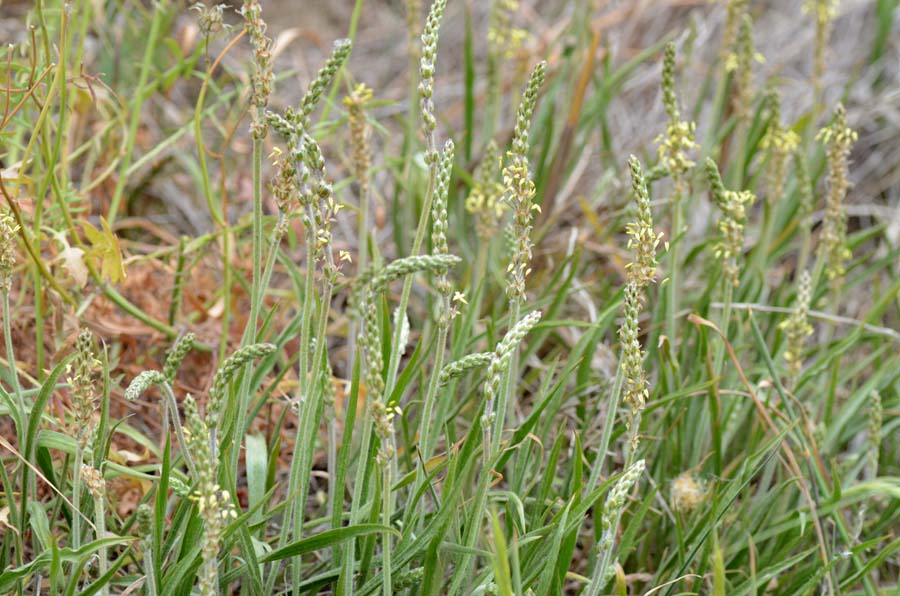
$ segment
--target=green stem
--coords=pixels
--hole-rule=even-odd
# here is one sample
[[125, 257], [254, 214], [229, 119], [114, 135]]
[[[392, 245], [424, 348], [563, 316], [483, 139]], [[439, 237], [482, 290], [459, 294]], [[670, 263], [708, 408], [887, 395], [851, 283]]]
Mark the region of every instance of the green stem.
[[[3, 328], [6, 353], [9, 369], [9, 373], [15, 398], [15, 406], [18, 411], [11, 411], [18, 437], [25, 437], [24, 428], [25, 421], [28, 416], [20, 383], [18, 378], [18, 374], [11, 336], [11, 323], [9, 299], [9, 293], [5, 291], [2, 294], [2, 302]], [[36, 498], [35, 481], [33, 475], [29, 474], [29, 465], [22, 465], [22, 487], [23, 493], [22, 498], [20, 522], [25, 523], [28, 497]], [[23, 563], [21, 548], [16, 548], [16, 562], [19, 566]], [[17, 536], [17, 543], [21, 545], [21, 536]], [[10, 508], [14, 518], [15, 514], [14, 508]], [[29, 457], [27, 450], [24, 456]]]
[[[468, 570], [472, 560], [471, 551], [474, 547], [483, 527], [482, 523], [487, 502], [487, 496], [489, 485], [490, 472], [492, 467], [492, 457], [486, 453], [489, 443], [485, 441], [483, 447], [483, 456], [484, 466], [478, 480], [475, 497], [469, 517], [466, 524], [466, 529], [464, 537], [464, 545], [469, 552], [462, 552], [457, 563], [457, 568], [453, 575], [453, 580], [447, 593], [451, 596], [456, 596], [462, 587], [462, 582], [469, 578]], [[484, 431], [486, 435], [490, 435], [490, 427], [486, 424]]]
[[[503, 429], [506, 422], [508, 405], [514, 385], [513, 375], [517, 373], [519, 348], [515, 347], [509, 363], [504, 373], [499, 392], [494, 422], [493, 436], [490, 444], [492, 457], [497, 455], [500, 449]], [[512, 329], [518, 324], [521, 313], [521, 298], [514, 298], [510, 303], [510, 315], [508, 329]]]
[[[722, 316], [720, 324], [720, 328], [724, 336], [728, 339], [728, 332], [730, 324], [732, 306], [734, 290], [734, 286], [730, 280], [726, 279], [723, 281], [724, 289]], [[714, 363], [714, 377], [721, 376], [723, 367], [725, 352], [725, 346], [724, 342], [718, 342], [715, 354]]]
[[[252, 185], [253, 189], [252, 238], [252, 283], [250, 291], [250, 311], [241, 342], [241, 348], [254, 343], [257, 339], [258, 322], [262, 298], [266, 292], [263, 283], [262, 254], [264, 239], [263, 235], [262, 180], [263, 138], [254, 137], [252, 147]], [[250, 384], [252, 375], [246, 371], [241, 378], [238, 407], [236, 415], [228, 469], [237, 477], [240, 450], [243, 441], [247, 415], [252, 395]], [[225, 299], [230, 299], [226, 294]]]
[[[414, 276], [410, 275], [405, 278], [398, 307], [398, 314], [397, 323], [394, 327], [391, 345], [391, 351], [385, 387], [385, 395], [391, 395], [396, 381], [400, 358], [403, 350], [400, 345], [402, 337], [403, 322], [406, 316]], [[431, 163], [430, 168], [430, 174], [424, 202], [410, 255], [414, 256], [419, 254], [423, 243], [431, 210], [435, 186], [437, 163]]]
[[[301, 450], [293, 456], [289, 479], [289, 493], [294, 500], [293, 505], [292, 523], [284, 524], [289, 531], [282, 531], [282, 539], [292, 533], [295, 541], [301, 538], [304, 519], [304, 500], [299, 495], [305, 491], [309, 482], [317, 429], [320, 421], [320, 407], [323, 396], [322, 383], [326, 360], [327, 326], [333, 289], [332, 275], [324, 270], [315, 334], [316, 342], [308, 379], [300, 378], [301, 389], [300, 398], [301, 409], [295, 444]], [[312, 285], [316, 264], [315, 250], [318, 233], [313, 205], [307, 205], [307, 214], [309, 222], [307, 232], [308, 263], [306, 295], [304, 299], [304, 319], [300, 327], [308, 332], [310, 326]], [[301, 558], [298, 554], [291, 562], [294, 591], [298, 591], [302, 577]], [[305, 372], [305, 362], [309, 352], [309, 337], [304, 341], [301, 337], [301, 350], [307, 350], [300, 355], [301, 375]], [[325, 265], [328, 270], [333, 269], [333, 258], [330, 245], [325, 250]]]
[[[725, 341], [717, 341], [711, 377], [716, 382], [710, 389], [708, 402], [712, 437], [714, 449], [714, 468], [717, 474], [721, 474], [722, 464], [722, 439], [720, 421], [720, 405], [718, 401], [720, 394], [718, 387], [721, 383], [725, 353]], [[734, 287], [733, 283], [727, 278], [723, 280], [724, 285], [723, 308], [720, 328], [725, 339], [729, 339], [729, 333]]]
[[[192, 478], [197, 478], [197, 468], [189, 449], [179, 415], [178, 404], [171, 387], [168, 383], [161, 383], [160, 385], [165, 400], [169, 407], [177, 440], [179, 444], [181, 452]], [[163, 429], [167, 430], [167, 421], [164, 419]], [[162, 441], [166, 440], [165, 433]]]
[[228, 341], [229, 335], [228, 331], [231, 318], [231, 301], [233, 278], [231, 266], [232, 260], [232, 230], [223, 224], [222, 235], [222, 261], [223, 277], [222, 298], [223, 302], [222, 323], [222, 328], [218, 352], [219, 361], [225, 361], [228, 348]]
[[590, 494], [598, 486], [603, 467], [611, 439], [616, 418], [624, 380], [624, 375], [621, 363], [622, 359], [620, 354], [619, 362], [609, 402], [606, 418], [594, 462], [584, 494]]
[[76, 441], [73, 460], [72, 503], [73, 510], [72, 519], [71, 544], [73, 549], [78, 549], [81, 545], [81, 511], [80, 507], [81, 497], [81, 466], [83, 458], [83, 449], [77, 439]]
[[422, 464], [416, 467], [416, 477], [414, 494], [418, 493], [427, 475], [425, 465], [429, 460], [433, 452], [435, 435], [432, 430], [439, 431], [440, 427], [434, 419], [435, 406], [439, 388], [440, 376], [446, 353], [446, 346], [449, 329], [449, 323], [450, 301], [449, 296], [443, 296], [442, 301], [443, 312], [440, 316], [446, 319], [438, 322], [438, 332], [436, 353], [420, 419], [419, 428], [419, 456]]
[[[96, 536], [99, 541], [106, 536], [105, 511], [105, 500], [104, 495], [99, 495], [94, 497], [95, 514]], [[102, 576], [107, 572], [109, 567], [108, 558], [108, 550], [105, 545], [98, 550], [98, 567], [99, 575]], [[109, 581], [101, 587], [101, 596], [110, 596]]]
[[682, 202], [681, 181], [677, 178], [674, 182], [675, 189], [672, 196], [671, 215], [672, 241], [668, 249], [669, 263], [667, 286], [668, 293], [666, 304], [666, 331], [672, 357], [677, 363], [676, 335], [677, 331], [678, 293], [678, 251], [681, 240], [680, 236], [682, 224]]
[[[323, 395], [321, 386], [325, 351], [328, 316], [332, 293], [332, 283], [326, 281], [321, 303], [316, 338], [316, 348], [309, 381], [310, 390], [304, 398], [295, 444], [301, 446], [299, 457], [295, 455], [293, 462], [298, 464], [292, 471], [294, 489], [289, 493], [294, 497], [293, 535], [294, 541], [301, 538], [304, 519], [304, 499], [299, 497], [305, 493], [310, 477], [316, 434], [320, 419], [320, 406]], [[293, 565], [295, 587], [300, 583], [301, 557], [296, 556]]]
[[11, 330], [11, 315], [9, 297], [9, 293], [4, 291], [2, 294], [2, 304], [3, 326], [6, 354], [9, 367], [9, 371], [17, 410], [16, 415], [16, 425], [18, 436], [23, 436], [22, 431], [24, 430], [22, 426], [27, 417], [27, 411], [21, 386], [18, 378], [18, 374], [12, 341]]
[[[427, 462], [432, 455], [435, 439], [433, 431], [436, 425], [433, 419], [435, 404], [439, 387], [439, 379], [446, 352], [446, 345], [449, 329], [449, 320], [447, 324], [439, 323], [437, 342], [437, 350], [432, 369], [432, 373], [427, 390], [420, 422], [419, 450], [423, 462]], [[449, 298], [444, 297], [443, 304], [444, 312], [442, 316], [446, 316], [450, 309]], [[420, 481], [424, 478], [417, 478], [416, 487], [420, 486]]]
[[[371, 411], [367, 403], [365, 407], [359, 453], [354, 483], [350, 517], [350, 526], [360, 523], [365, 512], [364, 504], [368, 496], [362, 492], [366, 485], [365, 479], [367, 468], [367, 458], [371, 447], [373, 428]], [[342, 580], [338, 588], [338, 593], [344, 596], [353, 596], [353, 563], [355, 555], [355, 539], [351, 538], [344, 549], [341, 576]]]
[[114, 223], [117, 215], [128, 178], [126, 174], [131, 161], [142, 109], [145, 86], [152, 67], [153, 55], [157, 48], [157, 39], [167, 2], [163, 0], [153, 9], [153, 17], [140, 69], [138, 82], [134, 91], [130, 108], [130, 120], [125, 143], [125, 148], [120, 167], [120, 172], [107, 215], [107, 220], [111, 227]]
[[[392, 547], [392, 532], [389, 530], [384, 530], [382, 537], [382, 551], [383, 563], [382, 567], [383, 591], [383, 596], [393, 596], [392, 583], [391, 555]], [[382, 477], [383, 481], [382, 494], [382, 524], [387, 528], [391, 528], [392, 506], [391, 490], [392, 480], [392, 468], [390, 460], [383, 463]]]
[[801, 221], [800, 225], [802, 230], [801, 233], [801, 246], [798, 258], [796, 269], [797, 274], [807, 269], [808, 264], [811, 256], [812, 248], [812, 232], [810, 223], [808, 217], [804, 217]]
[[[586, 596], [601, 596], [601, 591], [606, 582], [609, 567], [612, 562], [612, 556], [615, 549], [615, 537], [613, 537], [613, 541], [610, 548], [603, 549], [600, 554], [600, 559], [594, 569], [590, 583], [587, 588], [586, 592]], [[621, 519], [621, 509], [616, 514], [611, 528], [614, 533], [618, 527]]]
[[156, 564], [153, 558], [153, 554], [152, 547], [149, 541], [144, 541], [143, 552], [143, 567], [145, 575], [144, 587], [145, 587], [147, 596], [158, 596], [156, 582]]
[[[288, 482], [288, 495], [294, 500], [298, 495], [298, 477], [302, 454], [296, 451], [301, 448], [301, 440], [309, 438], [301, 434], [305, 422], [304, 415], [312, 401], [309, 397], [309, 375], [310, 331], [313, 308], [313, 293], [315, 269], [314, 250], [315, 243], [314, 218], [310, 218], [306, 231], [307, 263], [303, 294], [301, 298], [302, 308], [299, 343], [297, 400], [301, 409], [295, 445], [295, 453], [292, 459]], [[285, 512], [278, 543], [280, 547], [288, 543], [292, 529], [296, 532], [296, 526], [292, 525], [292, 519], [298, 515], [298, 506], [292, 503]], [[299, 571], [295, 569], [293, 578], [295, 586], [300, 580]], [[293, 561], [293, 566], [299, 567], [298, 556]], [[303, 508], [299, 507], [299, 515], [303, 515]], [[270, 578], [270, 582], [274, 581], [274, 572]]]

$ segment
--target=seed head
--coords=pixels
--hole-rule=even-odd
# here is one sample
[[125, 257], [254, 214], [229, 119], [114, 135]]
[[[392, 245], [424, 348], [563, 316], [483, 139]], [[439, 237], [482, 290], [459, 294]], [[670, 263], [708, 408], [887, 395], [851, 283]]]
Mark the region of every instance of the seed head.
[[508, 208], [507, 203], [503, 201], [504, 187], [500, 182], [501, 161], [496, 143], [492, 139], [485, 148], [484, 155], [475, 176], [475, 183], [465, 201], [465, 207], [468, 212], [476, 216], [476, 232], [483, 241], [489, 241], [497, 231], [499, 221]]
[[723, 214], [717, 224], [720, 234], [720, 241], [715, 245], [714, 254], [721, 263], [725, 275], [736, 288], [738, 286], [740, 269], [738, 260], [743, 252], [744, 234], [747, 218], [747, 208], [756, 200], [752, 192], [744, 190], [740, 191], [733, 191], [725, 188], [715, 162], [711, 158], [707, 158], [706, 165], [706, 171], [713, 199]]
[[726, 0], [726, 18], [723, 32], [722, 43], [723, 56], [727, 56], [735, 42], [739, 26], [747, 10], [748, 0]]
[[520, 5], [519, 0], [494, 0], [490, 9], [487, 39], [489, 49], [494, 56], [509, 58], [513, 56], [528, 36], [527, 31], [513, 26], [513, 17], [519, 11]]
[[315, 109], [325, 88], [330, 84], [338, 71], [346, 61], [352, 49], [352, 42], [348, 39], [342, 39], [335, 42], [332, 53], [326, 62], [311, 82], [307, 91], [300, 104], [299, 115], [304, 129], [309, 130], [309, 117]]
[[181, 364], [188, 353], [193, 349], [196, 338], [194, 333], [188, 332], [179, 338], [172, 347], [167, 355], [163, 370], [163, 374], [170, 384], [174, 381]]
[[376, 295], [371, 286], [366, 290], [365, 299], [362, 304], [363, 324], [358, 340], [365, 357], [365, 376], [367, 391], [370, 402], [376, 402], [381, 400], [385, 385], [382, 373], [384, 366], [381, 339], [381, 332], [375, 300]]
[[473, 369], [485, 366], [491, 362], [494, 353], [486, 352], [480, 352], [465, 356], [453, 362], [446, 364], [440, 372], [439, 383], [442, 386], [446, 385], [451, 380], [465, 374]]
[[338, 276], [338, 267], [333, 258], [331, 229], [338, 213], [343, 206], [335, 201], [333, 187], [327, 176], [325, 169], [325, 161], [318, 143], [309, 134], [303, 134], [303, 152], [301, 158], [304, 168], [301, 181], [304, 188], [301, 194], [301, 203], [304, 208], [304, 225], [315, 230], [314, 247], [314, 259], [322, 265], [324, 278], [333, 284]]
[[807, 163], [802, 153], [799, 149], [794, 152], [794, 162], [796, 167], [796, 171], [798, 190], [800, 196], [799, 205], [799, 213], [800, 217], [805, 218], [810, 216], [814, 209], [814, 199], [812, 185], [810, 178]]
[[781, 122], [780, 97], [777, 91], [773, 90], [769, 93], [767, 100], [770, 114], [770, 123], [766, 133], [761, 142], [761, 147], [768, 155], [766, 174], [767, 185], [769, 194], [768, 201], [778, 201], [782, 196], [787, 173], [787, 163], [799, 144], [799, 137], [794, 131], [785, 128]]
[[251, 110], [253, 121], [251, 125], [251, 133], [255, 139], [263, 139], [267, 133], [266, 121], [260, 117], [259, 109], [267, 105], [274, 86], [273, 61], [271, 53], [272, 42], [265, 34], [267, 26], [261, 16], [261, 6], [258, 0], [245, 0], [240, 12], [245, 21], [245, 28], [253, 50], [253, 66], [251, 103], [256, 109]]
[[813, 14], [817, 21], [830, 22], [837, 16], [837, 12], [839, 0], [805, 0], [803, 7], [803, 12], [809, 14]]
[[266, 343], [252, 344], [241, 348], [232, 354], [214, 374], [209, 391], [209, 399], [206, 412], [207, 418], [212, 426], [218, 426], [223, 398], [229, 384], [245, 365], [259, 358], [263, 358], [275, 351], [275, 345]]
[[361, 83], [356, 86], [351, 94], [343, 99], [343, 103], [348, 111], [348, 117], [352, 150], [353, 173], [360, 190], [360, 197], [368, 196], [369, 180], [368, 172], [371, 166], [371, 150], [369, 139], [371, 132], [371, 127], [366, 119], [365, 110], [367, 103], [371, 101], [373, 94], [371, 89]]
[[[438, 255], [449, 255], [449, 249], [446, 234], [448, 226], [448, 218], [447, 201], [454, 157], [454, 143], [449, 139], [445, 145], [438, 164], [434, 195], [432, 203], [432, 253]], [[438, 291], [448, 298], [452, 289], [446, 274], [446, 269], [438, 274]]]
[[643, 367], [643, 363], [645, 354], [639, 339], [639, 319], [644, 303], [643, 289], [636, 282], [627, 282], [625, 289], [625, 296], [623, 306], [624, 312], [623, 323], [619, 330], [619, 336], [621, 344], [623, 380], [623, 402], [629, 406], [631, 415], [630, 424], [635, 424], [641, 411], [643, 410], [649, 394], [649, 384]]
[[534, 67], [524, 90], [518, 107], [511, 151], [513, 155], [521, 158], [527, 161], [527, 155], [529, 147], [529, 131], [534, 110], [536, 106], [538, 94], [545, 78], [547, 66], [546, 62], [541, 61]]
[[106, 483], [101, 472], [89, 464], [81, 464], [81, 475], [89, 492], [94, 499], [105, 499], [106, 493]]
[[696, 126], [694, 122], [679, 121], [667, 123], [666, 133], [657, 137], [655, 142], [659, 143], [658, 153], [661, 161], [673, 176], [682, 176], [696, 164], [688, 156], [689, 151], [699, 148], [698, 144], [694, 141]]
[[676, 54], [676, 48], [674, 42], [670, 42], [665, 45], [661, 81], [661, 87], [663, 95], [663, 103], [670, 121], [680, 121], [680, 111], [675, 86]]
[[540, 62], [535, 67], [524, 90], [517, 112], [517, 118], [511, 150], [508, 154], [508, 162], [503, 171], [503, 182], [505, 189], [505, 201], [514, 209], [513, 230], [515, 242], [508, 269], [507, 295], [510, 300], [524, 300], [526, 296], [525, 291], [525, 280], [530, 271], [530, 263], [532, 255], [532, 246], [531, 233], [533, 225], [533, 213], [541, 209], [533, 201], [535, 194], [535, 186], [530, 174], [527, 153], [529, 145], [528, 132], [537, 99], [537, 94], [543, 82], [546, 70], [546, 62]]
[[815, 32], [813, 68], [813, 84], [816, 101], [821, 97], [821, 85], [826, 66], [826, 56], [828, 40], [833, 20], [836, 18], [839, 0], [805, 0], [802, 11], [813, 15], [815, 22]]
[[397, 590], [416, 587], [420, 585], [425, 575], [425, 567], [416, 567], [402, 571], [394, 578], [393, 586]]
[[421, 33], [421, 28], [422, 0], [405, 0], [405, 12], [408, 40], [408, 51], [411, 61], [419, 60], [419, 49], [417, 41]]
[[638, 460], [627, 469], [617, 481], [606, 497], [600, 522], [602, 534], [597, 546], [598, 550], [602, 552], [612, 548], [618, 523], [625, 506], [625, 501], [630, 491], [642, 474], [645, 467], [645, 460]]
[[626, 230], [629, 237], [628, 248], [634, 251], [633, 261], [628, 265], [628, 280], [641, 287], [645, 287], [655, 280], [656, 270], [656, 250], [663, 234], [654, 232], [653, 225], [652, 212], [647, 184], [639, 160], [632, 154], [628, 162], [631, 175], [632, 191], [637, 209], [637, 218], [626, 225]]
[[212, 6], [208, 6], [202, 2], [197, 2], [190, 8], [198, 12], [198, 26], [203, 36], [208, 37], [212, 36], [229, 27], [224, 20], [224, 10], [229, 5], [221, 4], [217, 4]]
[[237, 516], [228, 492], [221, 489], [216, 482], [217, 472], [217, 463], [212, 457], [210, 428], [200, 415], [195, 400], [188, 394], [183, 403], [186, 422], [186, 440], [197, 465], [195, 482], [196, 490], [189, 496], [196, 504], [199, 515], [204, 523], [204, 531], [201, 540], [201, 554], [203, 563], [201, 568], [199, 584], [202, 596], [212, 596], [218, 593], [218, 570], [216, 562], [226, 525]]
[[293, 212], [295, 200], [297, 199], [298, 186], [297, 165], [293, 160], [283, 154], [281, 150], [277, 148], [270, 155], [273, 159], [274, 173], [271, 188], [272, 194], [281, 213], [288, 215]]
[[662, 83], [663, 103], [669, 118], [665, 134], [658, 136], [656, 142], [660, 144], [658, 150], [659, 158], [671, 175], [677, 179], [682, 178], [685, 173], [696, 164], [688, 158], [688, 152], [699, 147], [694, 140], [696, 126], [694, 122], [682, 121], [675, 88], [675, 46], [673, 42], [669, 42], [665, 49], [662, 76]]
[[795, 378], [801, 371], [806, 340], [813, 332], [813, 328], [808, 319], [808, 313], [810, 308], [812, 288], [811, 277], [808, 271], [804, 271], [799, 275], [796, 304], [793, 311], [789, 317], [779, 325], [785, 332], [787, 340], [787, 347], [784, 354], [785, 360], [788, 364], [791, 378]]
[[373, 292], [380, 292], [391, 282], [411, 274], [427, 271], [434, 275], [438, 275], [441, 271], [459, 263], [461, 260], [458, 256], [434, 254], [436, 255], [415, 255], [394, 260], [385, 267], [371, 276], [371, 288]]
[[152, 387], [169, 381], [169, 378], [162, 372], [155, 370], [147, 370], [140, 373], [133, 379], [124, 393], [127, 400], [132, 401], [136, 400], [145, 392]]
[[433, 100], [435, 67], [437, 52], [439, 26], [446, 6], [446, 0], [435, 0], [431, 7], [421, 38], [420, 81], [418, 88], [419, 92], [423, 122], [423, 130], [426, 141], [426, 163], [433, 163], [437, 158], [433, 137], [433, 133], [436, 127], [436, 119], [434, 113], [434, 104]]
[[12, 286], [12, 274], [15, 264], [15, 234], [18, 232], [19, 228], [12, 216], [5, 212], [0, 212], [0, 293], [9, 293]]
[[745, 12], [741, 20], [738, 36], [733, 50], [727, 57], [725, 63], [726, 71], [734, 73], [736, 85], [735, 106], [738, 117], [746, 123], [750, 115], [750, 108], [753, 97], [753, 62], [764, 62], [762, 55], [755, 50], [753, 38], [752, 21], [750, 15]]
[[487, 377], [483, 386], [483, 392], [486, 404], [484, 414], [485, 421], [489, 423], [493, 418], [496, 401], [503, 375], [509, 366], [513, 354], [528, 333], [539, 321], [542, 315], [540, 311], [532, 311], [512, 327], [498, 344], [491, 358], [487, 373]]
[[67, 365], [68, 381], [72, 400], [73, 426], [72, 430], [80, 447], [83, 449], [93, 441], [96, 427], [94, 418], [97, 408], [98, 395], [96, 390], [94, 376], [97, 369], [101, 364], [96, 357], [93, 344], [93, 334], [87, 329], [83, 329], [79, 335], [76, 343], [74, 359]]
[[702, 482], [689, 472], [684, 472], [678, 476], [672, 481], [671, 492], [671, 499], [673, 508], [680, 511], [687, 512], [691, 511], [695, 509], [704, 502], [708, 494]]
[[843, 202], [849, 187], [848, 164], [851, 148], [858, 138], [856, 132], [847, 125], [845, 108], [839, 103], [835, 110], [833, 122], [827, 127], [821, 129], [816, 138], [826, 147], [828, 170], [828, 188], [823, 229], [820, 239], [819, 252], [820, 258], [824, 259], [826, 275], [834, 287], [845, 272], [845, 263], [852, 256], [846, 244], [846, 213]]
[[141, 503], [136, 510], [136, 524], [138, 536], [146, 543], [149, 543], [152, 538], [153, 520], [153, 509], [146, 503]]
[[371, 414], [376, 434], [379, 438], [381, 443], [379, 451], [376, 457], [377, 463], [381, 466], [389, 465], [390, 462], [396, 454], [396, 450], [394, 446], [394, 419], [396, 415], [401, 413], [400, 409], [396, 406], [391, 406], [386, 404], [382, 401], [370, 401]]

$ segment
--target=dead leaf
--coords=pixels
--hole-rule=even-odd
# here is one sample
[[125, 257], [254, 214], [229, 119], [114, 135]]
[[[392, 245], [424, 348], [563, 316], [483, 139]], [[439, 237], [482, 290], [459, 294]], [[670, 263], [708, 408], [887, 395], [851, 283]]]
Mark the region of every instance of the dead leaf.
[[88, 240], [91, 245], [88, 255], [98, 260], [102, 276], [112, 284], [116, 284], [125, 279], [126, 275], [124, 268], [121, 250], [118, 239], [112, 231], [107, 221], [101, 216], [102, 233], [91, 224], [85, 220], [81, 222]]
[[20, 173], [20, 170], [23, 164], [20, 161], [6, 168], [0, 170], [0, 178], [5, 183], [25, 184], [29, 184], [33, 181], [28, 177]]
[[79, 288], [84, 287], [87, 281], [88, 274], [88, 270], [83, 260], [84, 250], [76, 247], [67, 247], [57, 256], [62, 262], [63, 266], [71, 276]]
[[0, 508], [0, 526], [13, 530], [17, 534], [19, 534], [19, 530], [9, 523], [9, 519], [10, 509], [8, 506], [3, 506], [5, 507]]

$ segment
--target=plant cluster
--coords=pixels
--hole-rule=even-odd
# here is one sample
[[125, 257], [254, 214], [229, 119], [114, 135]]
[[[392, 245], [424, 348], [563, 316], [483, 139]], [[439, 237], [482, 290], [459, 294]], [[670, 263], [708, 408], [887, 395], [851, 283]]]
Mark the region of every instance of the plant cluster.
[[[780, 63], [759, 22], [770, 8], [729, 0], [685, 11], [709, 24], [719, 48], [693, 48], [697, 30], [681, 38], [668, 33], [635, 55], [600, 40], [642, 14], [575, 2], [545, 27], [554, 3], [405, 1], [398, 48], [409, 64], [400, 92], [377, 85], [359, 29], [379, 3], [355, 2], [349, 31], [308, 74], [281, 67], [280, 56], [306, 42], [270, 31], [269, 3], [246, 0], [240, 6], [40, 1], [22, 15], [29, 34], [7, 48], [0, 76], [0, 291], [3, 349], [0, 365], [0, 594], [126, 594], [547, 595], [556, 594], [889, 594], [900, 578], [900, 387], [896, 226], [878, 217], [898, 207], [888, 191], [857, 210], [854, 169], [875, 116], [847, 90], [829, 117], [828, 46], [842, 16], [836, 0], [805, 1], [812, 46], [802, 67], [810, 71], [804, 103], [783, 100], [790, 68], [766, 81], [763, 56]], [[613, 106], [633, 106], [640, 73], [654, 83], [641, 97], [657, 111], [636, 115], [652, 142], [636, 147], [617, 138]], [[864, 68], [884, 64], [892, 2], [878, 2], [879, 38]], [[462, 95], [447, 66], [461, 37]], [[852, 85], [897, 83], [887, 69]], [[303, 92], [285, 92], [299, 76]]]

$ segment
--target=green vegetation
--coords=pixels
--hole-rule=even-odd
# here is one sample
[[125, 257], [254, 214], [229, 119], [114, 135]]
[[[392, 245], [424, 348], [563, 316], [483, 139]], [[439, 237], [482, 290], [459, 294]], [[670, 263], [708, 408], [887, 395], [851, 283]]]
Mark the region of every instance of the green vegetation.
[[[374, 0], [347, 3], [346, 30], [322, 56], [309, 40], [267, 31], [267, 5], [250, 0], [235, 8], [167, 2], [42, 1], [12, 10], [22, 29], [0, 66], [0, 291], [4, 351], [0, 366], [0, 594], [317, 594], [359, 595], [896, 594], [900, 572], [900, 282], [896, 187], [869, 184], [866, 197], [853, 190], [863, 131], [888, 125], [888, 112], [854, 101], [896, 84], [895, 0], [859, 3], [874, 38], [852, 40], [861, 57], [855, 80], [835, 82], [828, 65], [842, 13], [835, 0], [805, 1], [806, 62], [760, 83], [761, 62], [780, 59], [755, 27], [765, 10], [740, 0], [670, 11], [664, 36], [638, 48], [605, 42], [609, 29], [641, 26], [639, 3], [611, 11], [586, 1], [536, 3], [526, 11], [517, 0], [406, 2], [398, 51], [378, 58], [392, 74], [409, 72], [393, 89], [379, 89], [357, 61], [360, 24], [398, 7]], [[633, 116], [653, 144], [619, 140], [616, 117], [653, 106]], [[803, 88], [801, 106], [781, 99], [788, 81]], [[537, 40], [534, 10], [557, 14]], [[895, 179], [900, 152], [883, 152]], [[717, 45], [698, 48], [698, 29]]]

